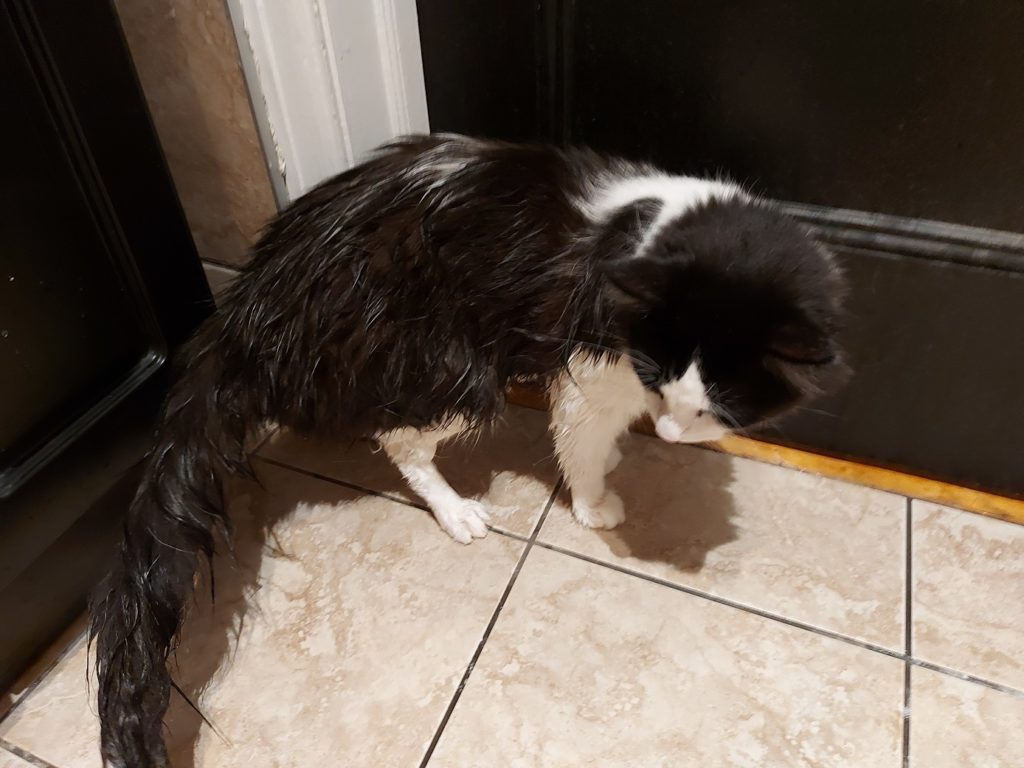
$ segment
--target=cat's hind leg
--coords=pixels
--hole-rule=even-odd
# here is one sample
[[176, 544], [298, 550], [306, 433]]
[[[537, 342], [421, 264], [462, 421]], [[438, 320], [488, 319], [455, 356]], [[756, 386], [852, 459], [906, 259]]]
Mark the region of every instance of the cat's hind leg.
[[461, 497], [443, 477], [434, 462], [437, 445], [465, 431], [464, 423], [456, 423], [445, 428], [423, 431], [410, 428], [403, 428], [379, 435], [377, 439], [384, 451], [399, 470], [411, 488], [424, 499], [439, 524], [452, 538], [461, 543], [468, 544], [475, 538], [486, 536], [489, 519], [486, 506], [478, 501]]

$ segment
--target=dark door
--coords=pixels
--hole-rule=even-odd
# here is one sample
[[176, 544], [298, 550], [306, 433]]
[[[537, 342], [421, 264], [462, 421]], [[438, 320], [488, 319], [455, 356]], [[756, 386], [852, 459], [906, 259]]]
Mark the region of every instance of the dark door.
[[12, 17], [0, 17], [0, 103], [18, 106], [0, 126], [4, 146], [18, 148], [5, 160], [5, 182], [0, 188], [0, 368], [5, 372], [0, 378], [0, 499], [10, 495], [60, 449], [161, 366], [166, 354], [166, 346], [120, 232], [99, 187], [85, 147], [62, 100], [47, 94], [17, 36]]
[[113, 539], [132, 492], [131, 469], [147, 447], [156, 409], [166, 388], [165, 372], [170, 354], [213, 308], [209, 290], [148, 117], [110, 0], [67, 3], [60, 0], [0, 0], [0, 142], [5, 149], [0, 179], [0, 614], [7, 622], [0, 634], [0, 689], [4, 689], [31, 658], [84, 609], [86, 595], [109, 564]]
[[808, 1], [717, 3], [658, 0], [581, 3], [565, 0], [510, 4], [493, 0], [418, 0], [431, 129], [589, 145], [685, 173], [725, 173], [782, 202], [837, 250], [853, 282], [847, 343], [856, 375], [843, 392], [796, 413], [763, 438], [995, 491], [1024, 495], [1024, 87], [1024, 5], [1013, 0], [826, 3]]

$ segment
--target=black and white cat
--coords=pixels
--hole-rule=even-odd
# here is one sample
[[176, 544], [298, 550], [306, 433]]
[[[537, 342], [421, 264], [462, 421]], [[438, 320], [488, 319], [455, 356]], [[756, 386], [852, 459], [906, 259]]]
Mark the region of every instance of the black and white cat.
[[605, 487], [604, 475], [620, 458], [615, 440], [637, 417], [650, 413], [660, 437], [670, 442], [706, 441], [772, 417], [829, 384], [842, 367], [835, 341], [844, 282], [835, 264], [799, 224], [731, 183], [668, 175], [649, 167], [583, 151], [516, 145], [451, 136], [429, 136], [399, 141], [299, 199], [269, 225], [246, 269], [183, 353], [157, 439], [129, 512], [119, 556], [93, 613], [103, 754], [110, 765], [143, 768], [167, 764], [161, 724], [172, 685], [166, 666], [199, 566], [231, 532], [220, 499], [224, 473], [250, 473], [244, 447], [247, 434], [269, 421], [312, 436], [342, 441], [366, 436], [377, 440], [447, 533], [463, 544], [486, 534], [487, 511], [480, 502], [459, 497], [432, 463], [441, 441], [492, 423], [503, 410], [507, 384], [527, 380], [549, 387], [556, 453], [572, 495], [573, 515], [585, 527], [610, 528], [624, 520], [622, 501]]

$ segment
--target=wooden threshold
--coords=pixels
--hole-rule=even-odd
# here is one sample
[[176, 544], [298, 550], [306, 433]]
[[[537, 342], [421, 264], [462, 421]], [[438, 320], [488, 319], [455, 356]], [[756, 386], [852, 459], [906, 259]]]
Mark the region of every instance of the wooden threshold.
[[[937, 503], [1019, 524], [1024, 524], [1024, 500], [1018, 499], [968, 488], [899, 471], [848, 460], [821, 455], [805, 450], [782, 446], [746, 437], [729, 436], [720, 441], [701, 445], [708, 449], [803, 471], [918, 499]], [[517, 385], [509, 390], [509, 403], [546, 411], [548, 405], [545, 393], [535, 388]], [[653, 430], [648, 421], [637, 425], [636, 431], [653, 436]]]

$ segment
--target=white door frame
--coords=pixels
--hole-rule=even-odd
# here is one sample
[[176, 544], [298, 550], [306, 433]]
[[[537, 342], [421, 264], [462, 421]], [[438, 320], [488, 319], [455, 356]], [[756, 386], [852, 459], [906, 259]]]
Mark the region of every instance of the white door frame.
[[371, 149], [396, 136], [429, 130], [415, 0], [227, 0], [278, 205], [283, 206], [324, 179], [357, 164]]

